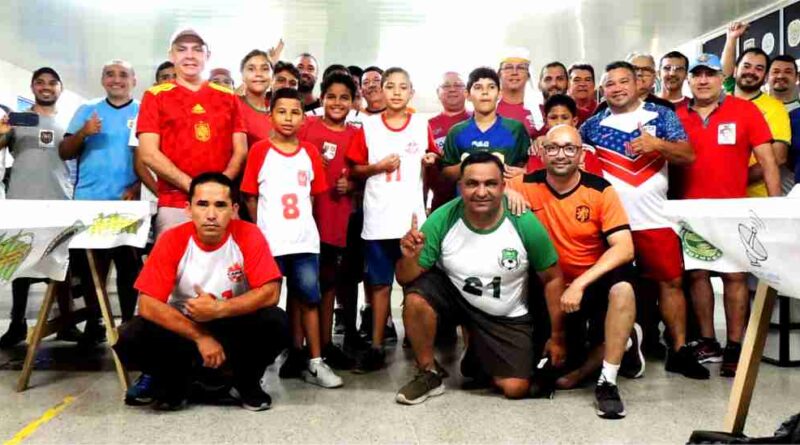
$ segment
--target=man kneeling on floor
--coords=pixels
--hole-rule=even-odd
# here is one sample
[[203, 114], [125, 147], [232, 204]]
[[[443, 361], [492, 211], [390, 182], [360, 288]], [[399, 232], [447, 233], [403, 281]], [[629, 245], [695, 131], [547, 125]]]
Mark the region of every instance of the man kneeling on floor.
[[205, 173], [195, 177], [190, 186], [188, 211], [192, 220], [166, 232], [158, 239], [135, 284], [140, 293], [139, 315], [121, 327], [120, 338], [114, 348], [124, 365], [142, 370], [156, 386], [152, 391], [157, 409], [176, 410], [185, 406], [191, 388], [199, 375], [214, 370], [224, 371], [223, 366], [231, 372], [233, 388], [230, 392], [247, 410], [259, 411], [271, 407], [271, 397], [262, 390], [259, 382], [266, 368], [288, 344], [288, 323], [286, 313], [278, 307], [281, 275], [264, 237], [256, 225], [232, 218], [238, 212], [233, 182], [221, 173]]
[[418, 231], [415, 217], [410, 230], [401, 241], [402, 258], [397, 263], [397, 279], [405, 288], [403, 320], [419, 369], [418, 375], [396, 393], [396, 402], [403, 404], [416, 404], [443, 393], [446, 373], [434, 360], [434, 339], [438, 324], [466, 326], [468, 346], [461, 365], [462, 374], [469, 378], [484, 378], [490, 381], [508, 398], [528, 397], [533, 368], [532, 319], [527, 308], [529, 270], [535, 270], [542, 282], [549, 312], [553, 321], [551, 337], [547, 349], [554, 364], [562, 363], [565, 353], [559, 300], [564, 289], [556, 251], [544, 228], [530, 211], [516, 217], [511, 213], [504, 197], [503, 162], [488, 152], [478, 152], [468, 156], [461, 164], [460, 197], [437, 209]]

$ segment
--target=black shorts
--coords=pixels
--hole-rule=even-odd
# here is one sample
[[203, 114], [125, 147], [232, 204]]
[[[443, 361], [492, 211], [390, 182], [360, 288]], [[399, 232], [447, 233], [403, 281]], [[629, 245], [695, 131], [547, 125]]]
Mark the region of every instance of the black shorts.
[[347, 282], [356, 283], [363, 281], [365, 272], [365, 266], [363, 241], [361, 237], [361, 233], [363, 228], [363, 210], [359, 209], [351, 214], [348, 224], [347, 240], [347, 244], [345, 248], [343, 260], [344, 267], [343, 272], [346, 278]]
[[442, 270], [434, 268], [419, 277], [404, 288], [404, 294], [414, 293], [423, 297], [431, 306], [437, 314], [437, 329], [449, 328], [464, 324], [469, 334], [469, 348], [481, 364], [483, 373], [492, 377], [505, 378], [531, 378], [533, 367], [533, 323], [530, 314], [513, 318], [490, 315], [475, 308], [465, 301], [458, 290]]
[[608, 272], [585, 289], [579, 311], [566, 315], [564, 320], [566, 337], [568, 350], [576, 353], [575, 348], [579, 348], [580, 354], [585, 353], [585, 349], [588, 343], [589, 350], [593, 347], [604, 343], [604, 326], [608, 303], [609, 292], [614, 285], [621, 282], [633, 283], [634, 271], [632, 264], [627, 263]]

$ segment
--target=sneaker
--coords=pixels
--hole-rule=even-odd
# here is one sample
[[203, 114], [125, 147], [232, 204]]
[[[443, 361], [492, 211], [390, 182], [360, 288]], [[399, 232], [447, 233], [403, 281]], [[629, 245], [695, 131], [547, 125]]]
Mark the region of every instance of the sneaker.
[[394, 323], [392, 322], [386, 326], [384, 333], [384, 342], [389, 343], [396, 343], [398, 339], [397, 331]]
[[722, 355], [722, 364], [720, 370], [720, 375], [723, 377], [735, 377], [741, 352], [741, 344], [729, 341], [726, 346]]
[[307, 382], [326, 388], [337, 388], [342, 386], [343, 382], [341, 378], [333, 372], [333, 371], [325, 362], [320, 359], [316, 361], [312, 359], [309, 361], [308, 368], [302, 371], [303, 379]]
[[156, 391], [155, 382], [152, 376], [143, 372], [134, 383], [133, 385], [128, 388], [124, 399], [124, 403], [129, 406], [143, 406], [151, 404], [155, 399]]
[[621, 363], [619, 373], [624, 376], [631, 379], [640, 378], [644, 375], [646, 365], [642, 349], [642, 328], [638, 323], [634, 323], [633, 329], [630, 338], [630, 346], [624, 354]]
[[73, 325], [67, 328], [63, 329], [58, 332], [56, 336], [56, 340], [76, 343], [81, 341], [83, 334], [77, 327]]
[[670, 351], [665, 362], [665, 368], [667, 372], [679, 373], [688, 378], [702, 380], [709, 379], [710, 375], [709, 371], [702, 365], [699, 362], [688, 345], [684, 345], [676, 352]]
[[0, 337], [0, 349], [6, 349], [11, 348], [25, 341], [26, 339], [28, 329], [26, 320], [22, 320], [21, 322], [12, 322], [9, 326], [7, 332]]
[[230, 396], [238, 400], [243, 408], [252, 411], [262, 411], [270, 409], [272, 404], [272, 399], [270, 395], [262, 390], [258, 384], [239, 389], [235, 387], [230, 389]]
[[620, 397], [617, 385], [604, 381], [596, 386], [595, 392], [596, 400], [596, 412], [599, 417], [606, 419], [621, 419], [627, 415]]
[[78, 342], [82, 345], [89, 346], [100, 344], [106, 342], [106, 327], [100, 319], [95, 320], [89, 320], [87, 321], [82, 335]]
[[358, 330], [359, 335], [368, 340], [372, 338], [372, 311], [371, 306], [363, 306], [360, 311], [361, 320], [361, 324]]
[[713, 338], [701, 338], [701, 339], [688, 343], [693, 350], [693, 352], [699, 363], [718, 363], [722, 361], [722, 349], [718, 341]]
[[408, 405], [413, 405], [421, 403], [431, 397], [438, 396], [444, 393], [445, 387], [443, 383], [442, 378], [438, 372], [431, 370], [419, 372], [412, 381], [403, 386], [398, 392], [395, 398], [397, 403]]
[[379, 370], [385, 368], [386, 364], [385, 359], [385, 352], [381, 349], [369, 348], [366, 352], [359, 356], [354, 367], [353, 372], [357, 374], [363, 374]]
[[332, 343], [328, 343], [322, 350], [322, 357], [327, 365], [334, 369], [341, 370], [349, 370], [353, 368], [355, 364], [355, 360], [341, 349]]
[[155, 402], [153, 405], [153, 409], [160, 411], [176, 411], [184, 409], [188, 403], [188, 381], [177, 384], [164, 384], [164, 391], [161, 391], [155, 398]]
[[344, 308], [340, 307], [335, 308], [333, 313], [334, 319], [334, 323], [333, 334], [340, 335], [345, 334], [346, 328], [344, 321]]
[[287, 359], [280, 368], [279, 377], [283, 379], [288, 378], [300, 378], [303, 370], [307, 368], [308, 359], [306, 350], [293, 348], [289, 352]]

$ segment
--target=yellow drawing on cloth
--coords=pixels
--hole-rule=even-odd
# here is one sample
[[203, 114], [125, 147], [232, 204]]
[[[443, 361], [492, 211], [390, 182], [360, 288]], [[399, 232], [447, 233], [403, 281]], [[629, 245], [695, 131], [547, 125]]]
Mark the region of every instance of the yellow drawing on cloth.
[[100, 213], [93, 221], [88, 230], [88, 234], [102, 236], [107, 235], [136, 234], [143, 223], [141, 219], [136, 218], [136, 215], [115, 213], [107, 215]]
[[10, 281], [13, 275], [31, 252], [34, 239], [34, 235], [29, 232], [24, 232], [20, 231], [16, 235], [6, 238], [8, 232], [0, 233], [0, 282], [6, 282]]
[[211, 138], [211, 131], [210, 127], [208, 123], [203, 121], [195, 123], [194, 127], [195, 131], [195, 137], [198, 141], [205, 142], [209, 141]]

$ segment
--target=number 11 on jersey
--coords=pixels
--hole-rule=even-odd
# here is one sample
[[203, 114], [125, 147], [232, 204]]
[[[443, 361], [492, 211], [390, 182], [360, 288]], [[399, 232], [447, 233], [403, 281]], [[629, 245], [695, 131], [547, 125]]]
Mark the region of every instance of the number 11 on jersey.
[[400, 182], [401, 180], [401, 170], [399, 166], [398, 168], [391, 172], [386, 172], [386, 182], [393, 182], [391, 181]]

